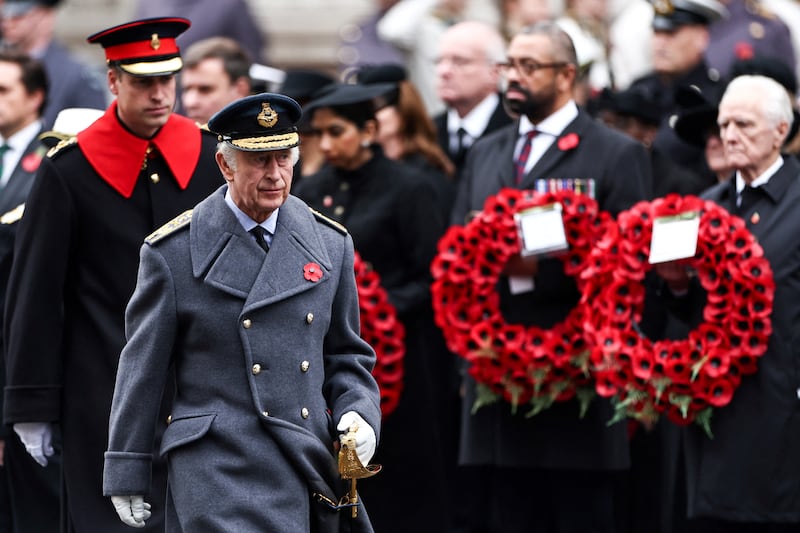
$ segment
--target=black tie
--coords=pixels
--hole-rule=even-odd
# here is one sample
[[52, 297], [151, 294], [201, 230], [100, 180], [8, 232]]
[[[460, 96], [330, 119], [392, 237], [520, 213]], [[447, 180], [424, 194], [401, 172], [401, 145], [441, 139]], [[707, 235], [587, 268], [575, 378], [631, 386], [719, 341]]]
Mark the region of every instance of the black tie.
[[464, 128], [459, 128], [457, 131], [457, 149], [454, 155], [453, 160], [454, 165], [458, 168], [462, 167], [467, 152], [469, 147], [466, 141], [468, 134]]
[[269, 246], [266, 241], [264, 237], [266, 230], [261, 226], [256, 225], [252, 230], [251, 228], [250, 233], [253, 235], [257, 243], [265, 252], [269, 252]]
[[739, 205], [737, 208], [737, 214], [745, 214], [762, 196], [762, 192], [760, 187], [751, 187], [750, 185], [746, 185], [740, 194], [740, 200]]

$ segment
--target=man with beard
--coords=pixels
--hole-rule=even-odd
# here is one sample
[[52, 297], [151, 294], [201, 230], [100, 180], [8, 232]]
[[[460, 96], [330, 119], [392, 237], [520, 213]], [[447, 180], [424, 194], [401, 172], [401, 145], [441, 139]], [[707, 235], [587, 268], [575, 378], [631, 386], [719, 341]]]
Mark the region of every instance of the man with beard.
[[[594, 121], [571, 100], [578, 65], [573, 45], [568, 35], [552, 22], [543, 22], [522, 30], [510, 43], [506, 62], [500, 66], [508, 84], [503, 98], [511, 111], [520, 117], [515, 123], [478, 140], [469, 150], [452, 217], [453, 224], [464, 224], [471, 212], [482, 209], [485, 199], [505, 187], [533, 189], [540, 179], [583, 178], [602, 209], [615, 214], [648, 196], [651, 180], [647, 155], [641, 144]], [[559, 402], [532, 418], [525, 416], [526, 408], [513, 415], [510, 404], [501, 401], [470, 413], [476, 398], [476, 383], [469, 376], [465, 380], [459, 460], [462, 464], [486, 466], [490, 474], [485, 507], [493, 531], [509, 533], [520, 531], [545, 531], [557, 533], [616, 532], [614, 482], [629, 465], [626, 424], [606, 425], [614, 413], [609, 402], [596, 398], [581, 419], [577, 401]], [[574, 280], [564, 274], [560, 259], [543, 257], [537, 259], [516, 257], [508, 262], [498, 284], [504, 318], [509, 322], [549, 328], [563, 319], [579, 300]]]

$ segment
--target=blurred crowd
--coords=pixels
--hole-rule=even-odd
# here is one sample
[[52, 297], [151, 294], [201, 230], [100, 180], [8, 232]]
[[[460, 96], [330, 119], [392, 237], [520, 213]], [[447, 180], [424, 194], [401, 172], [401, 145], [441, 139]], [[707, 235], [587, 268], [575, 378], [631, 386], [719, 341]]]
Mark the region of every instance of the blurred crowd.
[[[244, 0], [139, 0], [135, 18], [186, 16], [192, 27], [177, 39], [183, 63], [177, 77], [175, 112], [203, 126], [225, 105], [265, 89], [290, 96], [302, 106], [300, 158], [294, 169], [293, 194], [348, 229], [357, 251], [379, 274], [406, 332], [404, 389], [398, 409], [384, 419], [376, 459], [385, 471], [359, 485], [375, 531], [601, 533], [781, 533], [800, 529], [800, 459], [798, 353], [793, 353], [776, 372], [791, 376], [789, 390], [798, 394], [781, 405], [786, 432], [764, 433], [763, 449], [730, 451], [725, 446], [738, 437], [721, 426], [712, 446], [698, 445], [686, 431], [665, 421], [651, 428], [619, 423], [609, 427], [609, 404], [599, 399], [581, 419], [572, 401], [531, 418], [512, 413], [502, 401], [473, 412], [477, 390], [460, 357], [450, 353], [432, 315], [430, 266], [448, 226], [465, 224], [500, 187], [537, 188], [543, 178], [577, 178], [592, 181], [599, 206], [615, 215], [638, 202], [674, 194], [695, 195], [731, 189], [734, 196], [751, 180], [791, 166], [800, 150], [797, 119], [800, 40], [800, 4], [792, 0], [377, 0], [370, 15], [341, 36], [339, 65], [320, 70], [269, 65], [270, 40]], [[0, 229], [18, 222], [41, 160], [49, 149], [68, 143], [119, 98], [102, 65], [86, 65], [54, 38], [59, 0], [3, 0], [1, 12], [0, 99]], [[18, 406], [21, 383], [6, 383], [16, 391], [0, 436], [0, 533], [111, 531], [78, 527], [72, 515], [93, 509], [79, 504], [85, 490], [101, 498], [102, 486], [74, 485], [61, 472], [63, 419], [28, 417]], [[557, 261], [519, 257], [507, 265], [498, 288], [506, 320], [548, 328], [563, 318], [578, 296]], [[795, 120], [782, 122], [755, 99], [742, 104], [753, 124], [775, 126], [778, 141], [760, 151], [750, 145], [772, 134], [748, 135], [745, 120], [725, 106], [729, 81], [742, 76], [773, 81], [746, 87], [755, 94], [773, 82], [785, 93]], [[656, 279], [647, 281], [664, 306], [643, 328], [652, 337], [679, 338], [692, 328], [691, 320], [672, 307], [687, 291]], [[80, 431], [107, 435], [113, 367], [82, 384], [82, 395], [98, 390], [96, 414], [80, 421]], [[3, 231], [0, 238], [0, 292], [5, 302], [14, 249], [15, 231]], [[781, 308], [775, 334], [782, 343], [796, 343], [797, 312]], [[772, 266], [787, 279], [800, 278], [800, 245], [790, 242], [796, 254]], [[46, 423], [49, 449], [33, 454], [22, 433], [43, 435], [27, 423]], [[763, 206], [749, 226], [776, 232]], [[732, 481], [707, 466], [724, 457], [723, 467], [743, 474]], [[3, 330], [4, 350], [21, 322], [7, 318]], [[731, 122], [742, 129], [745, 141], [732, 141]], [[775, 461], [750, 464], [749, 455], [767, 455]], [[745, 432], [752, 412], [746, 409], [739, 419]], [[30, 281], [17, 263], [13, 279]], [[738, 149], [747, 152], [747, 161], [729, 155]], [[764, 410], [775, 407], [754, 391]], [[14, 341], [14, 358], [27, 354]], [[560, 142], [574, 133], [574, 147]]]

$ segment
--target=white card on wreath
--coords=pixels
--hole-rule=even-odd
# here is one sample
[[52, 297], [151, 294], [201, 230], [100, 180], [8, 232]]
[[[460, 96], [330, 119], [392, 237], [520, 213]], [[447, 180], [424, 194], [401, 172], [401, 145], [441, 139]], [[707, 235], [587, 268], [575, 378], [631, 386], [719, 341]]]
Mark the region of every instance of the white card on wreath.
[[556, 202], [523, 210], [515, 214], [515, 218], [520, 236], [520, 254], [523, 256], [538, 255], [550, 252], [569, 249], [562, 216], [562, 205]]
[[649, 263], [653, 264], [693, 257], [696, 253], [699, 229], [700, 215], [698, 211], [692, 211], [672, 216], [654, 218], [650, 247]]

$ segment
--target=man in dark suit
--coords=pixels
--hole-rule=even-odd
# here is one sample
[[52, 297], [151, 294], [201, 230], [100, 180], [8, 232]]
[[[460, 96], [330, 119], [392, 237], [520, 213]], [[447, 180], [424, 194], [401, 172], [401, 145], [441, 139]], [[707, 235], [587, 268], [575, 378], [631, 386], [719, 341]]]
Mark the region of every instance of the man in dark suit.
[[170, 502], [181, 525], [169, 524], [168, 531], [314, 532], [372, 531], [362, 507], [354, 518], [349, 507], [331, 509], [349, 489], [338, 474], [333, 446], [339, 432], [353, 427], [358, 460], [365, 466], [374, 452], [381, 418], [379, 389], [371, 374], [376, 354], [359, 335], [359, 307], [354, 275], [354, 242], [345, 228], [326, 218], [289, 193], [293, 168], [298, 158], [300, 106], [287, 96], [264, 93], [237, 100], [214, 115], [207, 126], [219, 135], [216, 161], [227, 183], [195, 207], [147, 238], [142, 249], [138, 282], [126, 312], [127, 343], [120, 357], [104, 471], [104, 493], [110, 495], [124, 524], [142, 527], [149, 516], [143, 499], [148, 490], [151, 451], [160, 398], [175, 369], [176, 394], [161, 448], [169, 463]]
[[[29, 194], [16, 239], [4, 320], [7, 379], [5, 390], [4, 422], [13, 425], [31, 455], [44, 466], [53, 455], [52, 433], [60, 428], [64, 511], [62, 528], [73, 533], [127, 532], [101, 491], [103, 455], [107, 445], [108, 419], [118, 358], [125, 341], [124, 308], [135, 287], [139, 248], [144, 237], [218, 188], [223, 180], [213, 160], [217, 137], [201, 130], [192, 120], [174, 114], [176, 74], [183, 64], [174, 38], [190, 25], [186, 19], [174, 18], [131, 22], [96, 33], [88, 41], [103, 45], [108, 66], [107, 83], [116, 99], [101, 118], [44, 157]], [[150, 496], [159, 501], [166, 499], [166, 470], [163, 462], [157, 459]], [[143, 531], [163, 531], [165, 517], [159, 511]], [[158, 427], [159, 435], [164, 429], [164, 417]]]
[[[648, 156], [641, 144], [593, 120], [571, 100], [578, 65], [571, 38], [554, 23], [546, 22], [525, 29], [511, 41], [503, 70], [507, 79], [506, 105], [521, 117], [513, 124], [481, 139], [470, 149], [451, 221], [462, 225], [473, 211], [481, 210], [485, 199], [505, 187], [533, 189], [541, 178], [583, 178], [594, 192], [601, 208], [614, 214], [647, 197], [650, 177]], [[493, 532], [551, 531], [557, 533], [616, 532], [614, 490], [616, 475], [629, 467], [626, 424], [607, 425], [613, 414], [609, 403], [596, 398], [581, 420], [577, 401], [559, 402], [532, 418], [512, 413], [510, 404], [501, 401], [470, 414], [476, 395], [475, 382], [467, 376], [463, 406], [460, 457], [462, 464], [487, 466], [491, 474], [484, 505]], [[523, 260], [518, 256], [509, 262], [498, 284], [502, 311], [507, 321], [548, 328], [565, 317], [579, 300], [574, 281], [564, 274], [560, 259]], [[526, 163], [521, 161], [520, 154], [530, 152]], [[522, 148], [529, 138], [533, 139], [527, 150]]]
[[[800, 230], [800, 166], [795, 157], [781, 156], [781, 149], [793, 121], [792, 105], [786, 91], [779, 83], [767, 77], [746, 75], [735, 78], [728, 86], [719, 105], [717, 123], [728, 160], [735, 170], [734, 177], [707, 190], [704, 196], [742, 218], [761, 246], [773, 272], [775, 285], [772, 315], [772, 331], [766, 352], [758, 360], [757, 373], [743, 377], [729, 404], [715, 411], [711, 423], [714, 439], [709, 439], [699, 427], [687, 427], [684, 435], [688, 523], [676, 529], [690, 533], [785, 533], [797, 531], [800, 526], [800, 484], [796, 481], [800, 467], [800, 421], [797, 412], [800, 401], [800, 376], [798, 372], [797, 317], [800, 312], [800, 244], [796, 236]], [[691, 309], [696, 316], [684, 318], [691, 324], [700, 323], [706, 296], [696, 279], [690, 279], [684, 267], [670, 265], [659, 269], [675, 295], [684, 301], [674, 309]]]
[[45, 130], [51, 128], [59, 111], [66, 108], [87, 108], [106, 109], [108, 95], [101, 76], [94, 72], [70, 53], [54, 36], [58, 6], [62, 0], [5, 0], [0, 11], [2, 15], [2, 38], [5, 45], [25, 53], [39, 60], [44, 64], [49, 82], [48, 97], [42, 119]]
[[[2, 140], [0, 160], [0, 227], [0, 320], [3, 313], [8, 278], [13, 258], [13, 248], [19, 221], [35, 175], [47, 148], [37, 139], [42, 130], [41, 116], [47, 99], [48, 82], [43, 64], [19, 52], [0, 52], [0, 136]], [[13, 525], [13, 531], [57, 531], [59, 522], [60, 462], [58, 458], [44, 468], [40, 467], [26, 451], [25, 447], [16, 435], [2, 426], [0, 433], [4, 444], [0, 449], [0, 476], [2, 480], [1, 492], [8, 495], [8, 500], [0, 503]], [[3, 383], [5, 382], [5, 363], [0, 361]]]
[[504, 42], [498, 31], [489, 25], [475, 21], [466, 21], [454, 25], [447, 29], [440, 40], [437, 58], [437, 94], [447, 106], [446, 111], [434, 117], [440, 146], [456, 166], [456, 177], [460, 174], [469, 147], [479, 138], [511, 123], [511, 119], [504, 109], [498, 93], [499, 73], [496, 64], [504, 60]]

